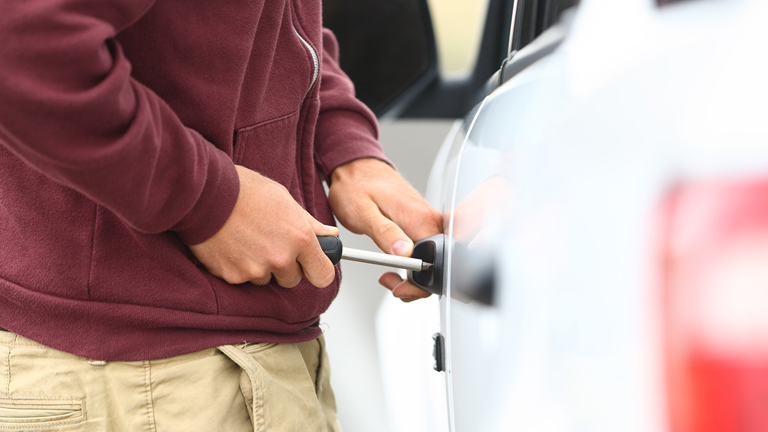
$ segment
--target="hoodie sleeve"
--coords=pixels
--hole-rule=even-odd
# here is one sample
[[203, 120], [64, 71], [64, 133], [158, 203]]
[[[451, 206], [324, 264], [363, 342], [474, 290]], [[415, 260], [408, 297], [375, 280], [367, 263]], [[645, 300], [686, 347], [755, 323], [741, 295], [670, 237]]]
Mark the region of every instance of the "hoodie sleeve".
[[323, 29], [323, 45], [320, 96], [320, 112], [316, 131], [315, 146], [319, 164], [324, 174], [328, 179], [334, 168], [353, 160], [363, 158], [376, 158], [392, 164], [385, 156], [378, 140], [378, 123], [371, 110], [355, 97], [353, 84], [339, 66], [338, 59], [338, 43], [330, 30]]
[[139, 19], [152, 6], [153, 0], [0, 0], [0, 145], [49, 178], [74, 189], [112, 211], [137, 230], [148, 233], [174, 230], [189, 244], [198, 243], [215, 234], [227, 219], [235, 203], [239, 189], [238, 177], [232, 160], [198, 133], [184, 126], [176, 114], [160, 97], [132, 78], [130, 64], [115, 39], [116, 34]]

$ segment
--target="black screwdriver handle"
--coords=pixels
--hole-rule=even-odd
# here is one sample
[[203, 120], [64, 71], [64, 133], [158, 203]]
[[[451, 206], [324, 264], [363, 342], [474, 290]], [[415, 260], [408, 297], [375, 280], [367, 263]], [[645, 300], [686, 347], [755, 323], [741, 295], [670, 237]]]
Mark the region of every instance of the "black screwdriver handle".
[[339, 237], [335, 236], [318, 236], [317, 238], [320, 244], [323, 251], [328, 257], [335, 267], [340, 261], [342, 256], [342, 250], [343, 246], [341, 241]]

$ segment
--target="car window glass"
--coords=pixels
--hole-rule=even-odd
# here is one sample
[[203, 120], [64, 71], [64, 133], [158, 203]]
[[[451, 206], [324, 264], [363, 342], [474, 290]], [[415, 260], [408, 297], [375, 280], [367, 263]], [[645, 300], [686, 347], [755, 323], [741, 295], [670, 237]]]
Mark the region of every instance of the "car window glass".
[[348, 74], [355, 86], [356, 96], [378, 115], [385, 113], [398, 98], [432, 69], [434, 55], [430, 29], [423, 0], [392, 0], [381, 2], [363, 2], [355, 0], [324, 0], [323, 5], [323, 25], [334, 32], [339, 42], [341, 68]]
[[435, 33], [441, 76], [448, 79], [456, 79], [465, 77], [470, 74], [474, 65], [479, 52], [483, 26], [486, 16], [489, 0], [477, 0], [473, 1], [461, 0], [428, 0]]

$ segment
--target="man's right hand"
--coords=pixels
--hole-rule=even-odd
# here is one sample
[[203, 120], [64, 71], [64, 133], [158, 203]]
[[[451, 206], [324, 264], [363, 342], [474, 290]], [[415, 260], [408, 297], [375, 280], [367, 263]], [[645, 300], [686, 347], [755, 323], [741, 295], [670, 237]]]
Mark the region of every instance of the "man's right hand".
[[215, 235], [202, 243], [190, 246], [192, 253], [212, 274], [232, 284], [250, 282], [257, 285], [265, 285], [269, 283], [273, 275], [280, 286], [288, 288], [295, 287], [304, 277], [316, 287], [326, 287], [331, 284], [335, 276], [334, 267], [322, 250], [316, 236], [338, 235], [338, 229], [324, 225], [315, 219], [298, 204], [283, 186], [247, 168], [237, 166], [240, 183], [239, 196], [230, 217]]

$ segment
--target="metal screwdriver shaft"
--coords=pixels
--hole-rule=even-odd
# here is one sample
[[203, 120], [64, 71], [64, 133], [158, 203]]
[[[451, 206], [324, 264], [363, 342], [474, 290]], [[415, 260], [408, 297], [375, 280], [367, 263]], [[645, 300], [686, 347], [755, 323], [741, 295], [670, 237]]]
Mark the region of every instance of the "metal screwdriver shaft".
[[414, 271], [423, 271], [428, 270], [432, 267], [432, 263], [426, 263], [419, 259], [403, 257], [374, 252], [367, 251], [344, 247], [342, 251], [341, 258], [347, 260], [386, 266]]
[[320, 245], [324, 252], [335, 266], [341, 259], [392, 267], [419, 272], [429, 270], [433, 267], [432, 263], [423, 262], [421, 259], [403, 257], [343, 247], [340, 238], [335, 236], [318, 236], [317, 238]]

